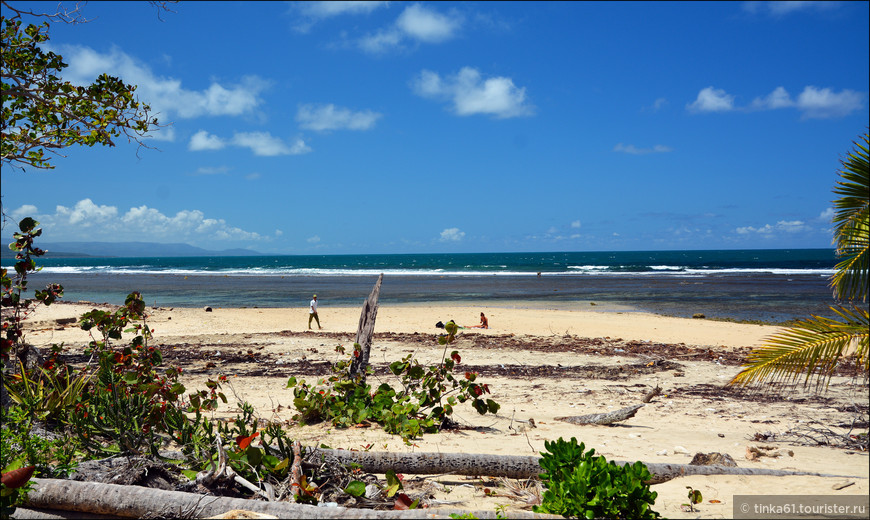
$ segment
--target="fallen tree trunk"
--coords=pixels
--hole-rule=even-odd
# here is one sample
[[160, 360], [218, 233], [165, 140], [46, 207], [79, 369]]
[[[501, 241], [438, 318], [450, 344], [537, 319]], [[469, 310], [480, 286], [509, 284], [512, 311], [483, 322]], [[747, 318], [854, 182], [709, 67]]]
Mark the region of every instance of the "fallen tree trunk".
[[[536, 456], [512, 456], [481, 454], [449, 453], [412, 453], [368, 452], [314, 448], [314, 450], [328, 457], [334, 457], [344, 465], [358, 464], [364, 472], [382, 474], [391, 469], [397, 473], [420, 474], [452, 474], [472, 476], [485, 476], [524, 479], [536, 477], [543, 471], [539, 465], [540, 458]], [[760, 468], [746, 468], [718, 465], [700, 466], [683, 464], [653, 463], [644, 463], [653, 476], [649, 484], [658, 484], [683, 476], [706, 475], [785, 476], [814, 476], [844, 478], [861, 478], [852, 476]], [[633, 464], [635, 461], [612, 461], [620, 465]]]
[[[454, 509], [423, 509], [392, 511], [381, 511], [340, 507], [320, 507], [289, 502], [270, 502], [239, 498], [219, 497], [141, 487], [66, 480], [33, 478], [34, 488], [29, 494], [26, 503], [21, 507], [28, 508], [93, 513], [119, 518], [201, 518], [215, 516], [234, 509], [252, 511], [276, 516], [280, 518], [299, 518], [322, 519], [346, 518], [350, 519], [449, 518], [451, 514], [466, 515], [470, 513], [481, 519], [497, 519], [496, 511], [470, 511]], [[557, 516], [506, 510], [504, 518], [531, 519], [547, 519], [562, 518]]]
[[572, 424], [583, 425], [591, 424], [596, 425], [609, 425], [618, 422], [624, 421], [636, 415], [637, 411], [645, 404], [636, 404], [613, 412], [575, 416], [557, 417], [554, 419]]

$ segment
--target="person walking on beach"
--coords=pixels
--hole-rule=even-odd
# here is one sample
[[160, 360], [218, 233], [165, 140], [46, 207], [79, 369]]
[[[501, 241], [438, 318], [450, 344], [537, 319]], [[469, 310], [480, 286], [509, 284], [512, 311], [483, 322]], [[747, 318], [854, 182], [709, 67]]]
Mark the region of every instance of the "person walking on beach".
[[315, 294], [310, 302], [309, 307], [309, 314], [308, 327], [311, 331], [311, 323], [312, 319], [316, 320], [318, 327], [318, 329], [322, 329], [317, 311], [317, 295]]

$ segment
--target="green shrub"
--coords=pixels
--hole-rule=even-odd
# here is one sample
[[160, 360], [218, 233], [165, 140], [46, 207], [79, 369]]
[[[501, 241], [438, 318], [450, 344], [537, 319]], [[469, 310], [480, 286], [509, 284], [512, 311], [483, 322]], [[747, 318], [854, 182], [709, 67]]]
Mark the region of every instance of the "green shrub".
[[617, 519], [621, 518], [644, 519], [659, 518], [659, 514], [650, 508], [658, 494], [650, 490], [647, 483], [652, 477], [643, 462], [623, 466], [608, 461], [602, 456], [594, 456], [594, 448], [586, 452], [584, 443], [577, 444], [575, 437], [569, 441], [559, 440], [544, 442], [547, 453], [543, 453], [539, 465], [546, 471], [540, 475], [547, 489], [542, 498], [542, 505], [533, 507], [535, 512], [590, 519], [597, 518]]
[[[457, 351], [453, 351], [449, 358], [445, 356], [440, 364], [424, 367], [410, 355], [389, 365], [390, 370], [399, 380], [401, 386], [398, 391], [385, 382], [373, 390], [362, 378], [351, 376], [348, 370], [350, 360], [337, 362], [332, 368], [333, 376], [319, 380], [316, 387], [292, 377], [288, 380], [287, 388], [294, 388], [294, 405], [298, 411], [296, 418], [302, 422], [331, 421], [335, 427], [348, 427], [367, 421], [379, 423], [388, 433], [399, 434], [406, 443], [424, 433], [438, 432], [452, 414], [455, 406], [460, 403], [469, 402], [479, 414], [496, 413], [501, 405], [483, 395], [490, 392], [488, 384], [476, 383], [477, 373], [467, 372], [459, 378], [453, 374], [461, 359]], [[337, 347], [338, 351], [343, 353], [343, 347]]]

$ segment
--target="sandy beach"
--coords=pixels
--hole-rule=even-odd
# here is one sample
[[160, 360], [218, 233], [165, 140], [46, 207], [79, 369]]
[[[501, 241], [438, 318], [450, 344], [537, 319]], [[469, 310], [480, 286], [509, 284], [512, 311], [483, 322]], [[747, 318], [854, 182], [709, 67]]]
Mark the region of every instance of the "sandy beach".
[[[670, 518], [731, 518], [734, 495], [868, 495], [868, 453], [853, 450], [770, 439], [791, 432], [809, 432], [821, 427], [842, 433], [858, 408], [866, 421], [868, 397], [866, 387], [855, 386], [845, 377], [834, 377], [827, 393], [819, 396], [797, 391], [775, 398], [738, 392], [724, 386], [739, 370], [738, 360], [778, 327], [670, 317], [635, 312], [526, 308], [519, 301], [509, 307], [442, 303], [381, 306], [377, 318], [371, 361], [377, 367], [413, 353], [422, 364], [439, 362], [445, 349], [437, 344], [435, 322], [454, 319], [461, 325], [477, 325], [481, 311], [488, 317], [491, 329], [463, 329], [452, 349], [460, 351], [463, 366], [481, 370], [479, 381], [490, 384], [493, 399], [502, 404], [498, 414], [481, 416], [469, 407], [460, 407], [453, 418], [468, 428], [422, 436], [409, 445], [375, 427], [338, 430], [328, 425], [289, 426], [289, 436], [306, 444], [375, 451], [488, 453], [510, 455], [534, 455], [544, 451], [544, 441], [575, 437], [609, 459], [687, 464], [696, 452], [729, 454], [739, 466], [814, 472], [851, 476], [847, 479], [810, 476], [770, 477], [722, 476], [682, 477], [652, 487], [659, 494], [653, 509]], [[168, 362], [177, 359], [186, 370], [183, 381], [189, 390], [203, 388], [206, 380], [225, 373], [229, 378], [228, 393], [253, 404], [263, 419], [288, 422], [294, 414], [292, 390], [285, 388], [289, 375], [315, 382], [316, 364], [339, 359], [335, 346], [352, 347], [361, 309], [329, 306], [325, 301], [319, 311], [323, 330], [307, 331], [307, 308], [149, 308], [148, 322]], [[88, 334], [63, 320], [93, 309], [97, 305], [63, 303], [37, 309], [28, 320], [27, 340], [39, 347], [63, 343], [72, 353], [89, 340]], [[462, 509], [491, 510], [501, 503], [518, 510], [524, 504], [507, 498], [484, 496], [483, 487], [496, 485], [488, 480], [445, 475], [434, 478], [445, 486], [435, 497]], [[632, 418], [616, 426], [577, 426], [555, 418], [610, 411], [637, 403], [656, 385], [663, 391]], [[702, 492], [704, 499], [695, 512], [684, 512], [687, 485]], [[747, 448], [769, 446], [782, 451], [782, 456], [747, 460]], [[216, 414], [229, 417], [237, 407], [229, 405]], [[370, 383], [391, 382], [387, 377], [377, 377]]]

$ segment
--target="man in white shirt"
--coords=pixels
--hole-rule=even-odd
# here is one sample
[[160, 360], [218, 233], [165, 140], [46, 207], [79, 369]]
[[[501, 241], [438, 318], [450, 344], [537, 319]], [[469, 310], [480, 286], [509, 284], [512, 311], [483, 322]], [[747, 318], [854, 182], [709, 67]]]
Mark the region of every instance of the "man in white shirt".
[[309, 309], [309, 316], [308, 327], [311, 331], [311, 323], [312, 319], [316, 320], [318, 327], [318, 329], [322, 329], [319, 319], [317, 311], [317, 295], [315, 294], [310, 302]]

